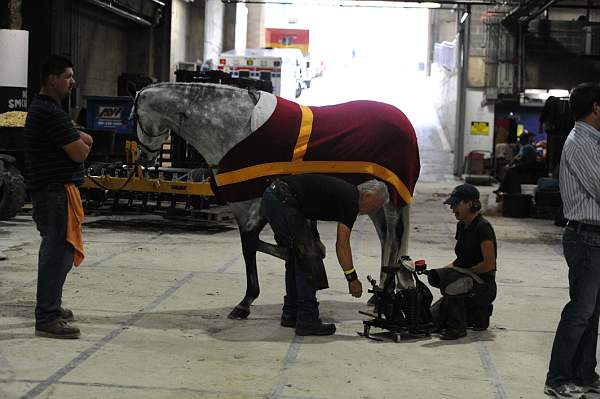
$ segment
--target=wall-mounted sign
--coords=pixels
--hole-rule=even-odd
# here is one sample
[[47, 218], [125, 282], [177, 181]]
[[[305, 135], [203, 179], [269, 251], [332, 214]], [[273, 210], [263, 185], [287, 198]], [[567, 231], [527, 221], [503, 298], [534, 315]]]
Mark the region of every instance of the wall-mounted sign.
[[13, 111], [27, 111], [27, 88], [11, 87], [0, 87], [0, 113], [8, 112]]
[[471, 123], [471, 127], [470, 131], [472, 135], [485, 135], [485, 136], [489, 135], [489, 122], [477, 121], [472, 121]]

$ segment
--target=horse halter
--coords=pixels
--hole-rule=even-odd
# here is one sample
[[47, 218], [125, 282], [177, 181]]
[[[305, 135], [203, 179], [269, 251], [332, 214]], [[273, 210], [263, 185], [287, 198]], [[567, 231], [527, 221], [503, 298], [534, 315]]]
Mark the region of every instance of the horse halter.
[[[152, 135], [147, 133], [143, 127], [137, 111], [138, 107], [138, 100], [140, 91], [136, 96], [134, 103], [133, 112], [133, 116], [134, 120], [139, 126], [141, 132], [145, 135], [149, 137], [154, 138], [160, 137], [160, 135]], [[143, 148], [150, 154], [155, 154], [160, 152], [162, 148], [162, 144], [156, 149], [151, 148], [139, 140], [139, 145]]]

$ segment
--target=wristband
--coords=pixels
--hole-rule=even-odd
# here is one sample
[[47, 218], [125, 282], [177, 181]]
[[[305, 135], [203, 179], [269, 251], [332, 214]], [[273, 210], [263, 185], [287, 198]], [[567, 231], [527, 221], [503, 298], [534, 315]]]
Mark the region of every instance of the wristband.
[[353, 268], [349, 269], [351, 270], [344, 270], [344, 274], [347, 281], [350, 282], [351, 282], [358, 279], [358, 277], [355, 269]]

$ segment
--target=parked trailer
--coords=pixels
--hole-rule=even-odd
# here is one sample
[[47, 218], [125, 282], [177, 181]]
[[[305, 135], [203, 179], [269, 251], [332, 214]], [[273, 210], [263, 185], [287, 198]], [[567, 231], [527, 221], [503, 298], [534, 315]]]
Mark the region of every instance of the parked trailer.
[[291, 100], [300, 96], [303, 88], [306, 73], [306, 64], [302, 53], [299, 49], [285, 48], [268, 49], [260, 48], [252, 48], [241, 51], [233, 50], [222, 53], [219, 59], [218, 70], [228, 73], [233, 77], [248, 78], [257, 80], [270, 81], [273, 87], [273, 94]]

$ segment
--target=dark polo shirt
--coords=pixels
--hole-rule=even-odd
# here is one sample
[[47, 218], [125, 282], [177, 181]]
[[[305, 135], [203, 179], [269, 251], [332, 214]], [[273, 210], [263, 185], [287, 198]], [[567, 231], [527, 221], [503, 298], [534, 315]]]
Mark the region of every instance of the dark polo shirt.
[[[481, 243], [484, 241], [492, 241], [494, 248], [494, 256], [497, 257], [497, 243], [495, 233], [490, 223], [480, 215], [477, 215], [470, 225], [466, 226], [465, 222], [462, 221], [458, 222], [455, 238], [457, 241], [455, 246], [456, 260], [453, 265], [465, 268], [471, 268], [483, 261], [483, 255], [481, 249]], [[486, 274], [494, 274], [495, 270]]]
[[301, 174], [299, 175], [291, 175], [283, 177], [282, 180], [286, 182], [294, 192], [298, 200], [300, 210], [307, 219], [326, 221], [335, 221], [344, 224], [351, 230], [358, 215], [358, 191], [355, 186], [345, 181], [338, 178], [326, 175], [312, 174]]
[[24, 133], [25, 151], [25, 177], [27, 185], [31, 189], [36, 189], [44, 187], [52, 183], [74, 183], [78, 185], [82, 183], [84, 178], [83, 163], [72, 161], [62, 147], [79, 139], [80, 135], [69, 116], [54, 99], [49, 96], [38, 94], [30, 106], [27, 116]]

